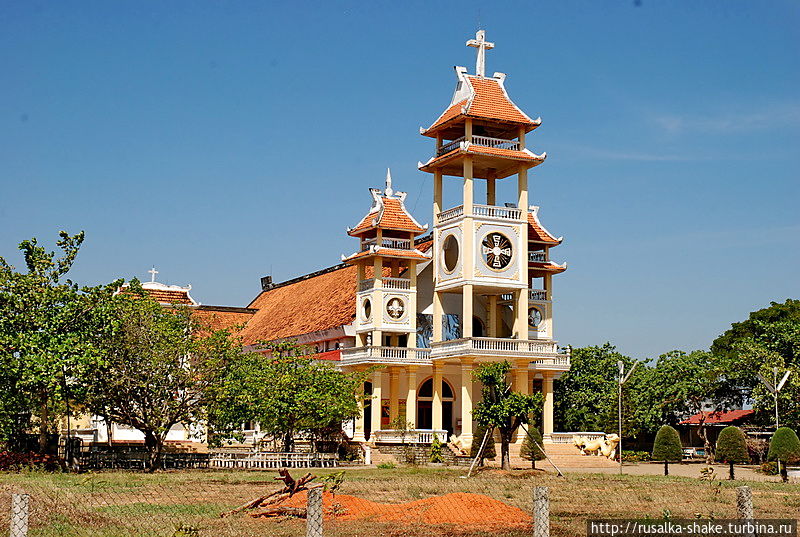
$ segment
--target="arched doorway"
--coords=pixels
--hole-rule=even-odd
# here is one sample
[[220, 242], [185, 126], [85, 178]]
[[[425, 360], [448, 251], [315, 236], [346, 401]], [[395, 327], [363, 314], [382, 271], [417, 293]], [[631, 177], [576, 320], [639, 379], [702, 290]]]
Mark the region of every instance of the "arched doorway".
[[[422, 429], [432, 429], [433, 378], [429, 377], [419, 385], [417, 396], [417, 428]], [[447, 381], [443, 379], [442, 384], [442, 419], [443, 427], [449, 434], [453, 434], [453, 413], [454, 391], [451, 385]]]

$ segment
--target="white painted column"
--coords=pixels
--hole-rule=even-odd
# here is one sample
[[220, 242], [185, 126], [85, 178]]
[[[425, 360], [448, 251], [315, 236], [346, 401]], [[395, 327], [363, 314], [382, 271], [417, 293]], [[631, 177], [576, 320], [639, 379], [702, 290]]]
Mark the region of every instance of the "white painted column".
[[462, 289], [462, 338], [468, 338], [473, 336], [473, 284], [465, 284]]
[[390, 421], [395, 422], [399, 416], [399, 367], [390, 367], [389, 370], [390, 381], [389, 388], [390, 410]]
[[410, 365], [406, 367], [407, 392], [406, 401], [406, 422], [410, 424], [409, 427], [413, 429], [417, 428], [416, 410], [417, 390], [417, 370], [418, 366], [414, 365]]
[[554, 402], [553, 385], [553, 376], [544, 371], [543, 375], [542, 386], [542, 392], [544, 397], [543, 418], [543, 442], [552, 443], [553, 423]]
[[470, 358], [461, 358], [461, 421], [462, 425], [461, 434], [461, 438], [464, 443], [464, 449], [469, 450], [473, 439], [473, 419], [472, 415], [473, 401], [473, 382], [472, 378], [473, 366], [473, 360]]
[[432, 375], [433, 389], [432, 412], [432, 428], [435, 430], [439, 430], [443, 429], [442, 392], [443, 372], [443, 364], [440, 362], [432, 362]]
[[[516, 380], [514, 390], [524, 395], [528, 395], [530, 392], [530, 379], [528, 366], [529, 364], [528, 360], [518, 360], [515, 364]], [[526, 435], [525, 434], [521, 427], [520, 427], [517, 432], [516, 442], [521, 444], [524, 440]]]
[[361, 382], [357, 394], [359, 407], [361, 410], [355, 420], [353, 441], [360, 442], [366, 442], [364, 425], [365, 421], [365, 413], [364, 390], [364, 383]]
[[371, 412], [371, 423], [372, 431], [381, 430], [381, 418], [382, 396], [382, 370], [377, 370], [372, 375], [372, 389]]

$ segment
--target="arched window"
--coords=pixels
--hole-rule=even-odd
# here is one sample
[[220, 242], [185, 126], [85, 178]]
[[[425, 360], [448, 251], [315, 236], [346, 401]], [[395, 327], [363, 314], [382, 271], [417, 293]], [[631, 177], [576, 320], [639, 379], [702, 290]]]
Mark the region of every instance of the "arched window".
[[[428, 398], [432, 399], [433, 395], [433, 380], [432, 377], [426, 380], [420, 385], [417, 396], [420, 399]], [[443, 379], [442, 384], [442, 400], [454, 400], [454, 391], [448, 382]]]

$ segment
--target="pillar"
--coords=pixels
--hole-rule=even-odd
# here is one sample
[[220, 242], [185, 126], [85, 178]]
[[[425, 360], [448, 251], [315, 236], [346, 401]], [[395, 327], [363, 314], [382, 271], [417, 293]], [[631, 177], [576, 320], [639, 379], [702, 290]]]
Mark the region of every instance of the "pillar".
[[416, 413], [417, 385], [417, 365], [410, 365], [406, 367], [407, 392], [406, 401], [406, 417], [405, 419], [411, 429], [416, 429], [417, 427]]
[[364, 382], [362, 381], [357, 392], [357, 397], [359, 405], [360, 411], [355, 420], [353, 441], [360, 442], [366, 441], [365, 435], [364, 424], [365, 401], [364, 400]]
[[440, 362], [432, 362], [433, 401], [432, 402], [432, 428], [435, 430], [443, 430], [442, 394], [443, 370], [443, 364]]
[[473, 437], [472, 399], [473, 383], [472, 379], [473, 363], [472, 359], [462, 357], [461, 362], [461, 438], [465, 445], [465, 449], [469, 450]]
[[[383, 309], [382, 305], [383, 299], [383, 293], [379, 290], [382, 288], [383, 270], [383, 261], [380, 256], [376, 256], [374, 260], [373, 269], [374, 273], [375, 285], [371, 295], [372, 307], [372, 319], [371, 324], [374, 326], [380, 326], [383, 313]], [[372, 346], [378, 347], [383, 345], [382, 336], [382, 331], [375, 328], [372, 332]], [[382, 230], [379, 229], [377, 233], [377, 241], [379, 244], [382, 239]]]
[[390, 421], [395, 423], [399, 416], [399, 367], [390, 367], [389, 370], [390, 381], [389, 388], [390, 410]]
[[[382, 396], [382, 371], [379, 370], [372, 373], [372, 389], [371, 412], [371, 422], [372, 431], [376, 431], [381, 429], [381, 418]], [[373, 440], [374, 437], [370, 439]]]
[[500, 322], [498, 318], [498, 299], [497, 295], [490, 295], [488, 298], [488, 310], [487, 314], [488, 318], [488, 325], [487, 329], [488, 333], [488, 337], [494, 338], [498, 337], [498, 323]]
[[496, 170], [490, 168], [487, 172], [487, 205], [496, 205]]
[[443, 341], [443, 309], [441, 293], [437, 291], [434, 291], [433, 296], [433, 316], [432, 320], [433, 326], [433, 331], [432, 342], [439, 342]]
[[[515, 385], [514, 390], [524, 395], [528, 395], [530, 392], [530, 379], [528, 365], [529, 367], [529, 360], [517, 360], [514, 366], [515, 376]], [[522, 443], [526, 435], [525, 434], [521, 427], [517, 431], [516, 443]]]
[[517, 339], [526, 340], [528, 339], [528, 289], [522, 289], [515, 292], [515, 302], [516, 302], [514, 310], [515, 316], [515, 320], [514, 324]]
[[543, 416], [543, 441], [549, 443], [552, 441], [553, 425], [554, 400], [553, 387], [553, 377], [546, 372], [543, 373], [542, 392], [544, 397]]
[[469, 338], [473, 336], [473, 284], [467, 284], [462, 287], [462, 338]]

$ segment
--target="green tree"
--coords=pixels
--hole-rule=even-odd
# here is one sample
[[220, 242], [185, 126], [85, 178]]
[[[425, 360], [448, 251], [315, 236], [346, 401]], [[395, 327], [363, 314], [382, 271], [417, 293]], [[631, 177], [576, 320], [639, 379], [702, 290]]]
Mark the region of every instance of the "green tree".
[[434, 438], [431, 444], [430, 449], [429, 460], [433, 463], [440, 463], [444, 462], [442, 451], [443, 446], [441, 441], [438, 436], [439, 435], [434, 435]]
[[234, 361], [224, 375], [211, 407], [210, 422], [221, 438], [230, 437], [247, 421], [257, 422], [265, 433], [282, 438], [284, 451], [293, 451], [294, 437], [299, 431], [314, 430], [334, 425], [340, 427], [342, 422], [355, 418], [361, 411], [361, 401], [358, 395], [369, 371], [358, 373], [343, 373], [330, 364], [305, 357], [306, 350], [291, 342], [261, 345], [260, 352], [244, 353]]
[[774, 399], [757, 378], [756, 371], [771, 379], [773, 367], [779, 367], [781, 374], [791, 370], [790, 378], [779, 394], [780, 422], [792, 428], [800, 428], [800, 300], [789, 299], [782, 303], [772, 302], [770, 306], [750, 313], [748, 319], [735, 323], [714, 341], [711, 347], [713, 353], [724, 358], [729, 362], [728, 375], [736, 380], [743, 394], [754, 400], [753, 406], [757, 411], [757, 417], [763, 425], [774, 425]]
[[543, 447], [543, 443], [542, 436], [537, 427], [530, 425], [527, 429], [526, 436], [521, 446], [520, 453], [521, 458], [531, 461], [531, 468], [535, 469], [535, 461], [545, 459], [545, 453], [539, 446]]
[[668, 467], [668, 463], [682, 460], [682, 446], [679, 435], [677, 430], [668, 425], [664, 425], [659, 430], [655, 439], [652, 455], [653, 461], [664, 461], [664, 475], [669, 475]]
[[[497, 457], [496, 453], [495, 444], [493, 436], [493, 427], [477, 423], [474, 431], [474, 435], [470, 450], [470, 457], [473, 459], [478, 456], [478, 452], [483, 444], [483, 450], [478, 465], [483, 466], [485, 459], [493, 460]], [[484, 445], [483, 440], [488, 430], [488, 436]]]
[[[593, 346], [573, 349], [570, 368], [555, 384], [555, 395], [554, 420], [562, 430], [575, 431], [617, 431], [618, 425], [618, 361], [623, 361], [627, 372], [633, 366], [634, 360], [617, 352], [615, 347], [608, 342], [601, 346]], [[633, 401], [629, 394], [636, 393], [632, 386], [639, 384], [646, 388], [646, 383], [637, 383], [637, 379], [644, 374], [644, 368], [641, 364], [623, 391], [623, 412], [628, 419], [624, 420], [623, 436], [634, 436], [638, 431], [635, 421], [630, 419], [633, 415]]]
[[793, 462], [800, 458], [800, 440], [795, 432], [790, 427], [780, 427], [775, 432], [771, 440], [767, 460], [781, 462], [781, 477], [784, 482], [788, 482], [788, 476], [786, 464]]
[[105, 307], [96, 309], [95, 347], [100, 349], [103, 359], [91, 371], [85, 402], [87, 410], [102, 417], [106, 422], [127, 425], [143, 432], [148, 453], [147, 469], [153, 471], [161, 467], [163, 447], [168, 433], [173, 426], [181, 424], [188, 430], [205, 420], [207, 405], [227, 367], [240, 356], [240, 344], [225, 331], [208, 332], [193, 317], [189, 308], [166, 308], [146, 295], [137, 280], [133, 280], [127, 292], [116, 295]]
[[733, 426], [727, 426], [720, 433], [717, 440], [715, 457], [717, 461], [729, 464], [729, 476], [730, 480], [735, 480], [734, 469], [734, 463], [746, 463], [750, 461], [745, 435], [743, 431], [737, 427]]
[[482, 364], [473, 372], [474, 378], [482, 382], [482, 398], [474, 408], [473, 415], [479, 424], [492, 425], [498, 429], [501, 439], [501, 464], [503, 469], [511, 470], [509, 447], [513, 435], [522, 423], [527, 423], [529, 415], [534, 413], [541, 414], [543, 402], [541, 393], [527, 395], [512, 391], [506, 379], [512, 366], [508, 361]]
[[86, 336], [91, 326], [91, 314], [97, 303], [110, 298], [116, 285], [82, 288], [65, 277], [73, 265], [84, 238], [83, 231], [73, 236], [61, 230], [57, 244], [62, 253], [60, 257], [40, 246], [35, 238], [19, 244], [27, 271], [19, 272], [0, 256], [0, 440], [8, 440], [11, 435], [19, 434], [31, 424], [39, 426], [39, 451], [45, 451], [49, 433], [54, 431], [58, 419], [64, 414], [68, 400], [80, 400], [87, 371], [98, 359], [98, 355]]

